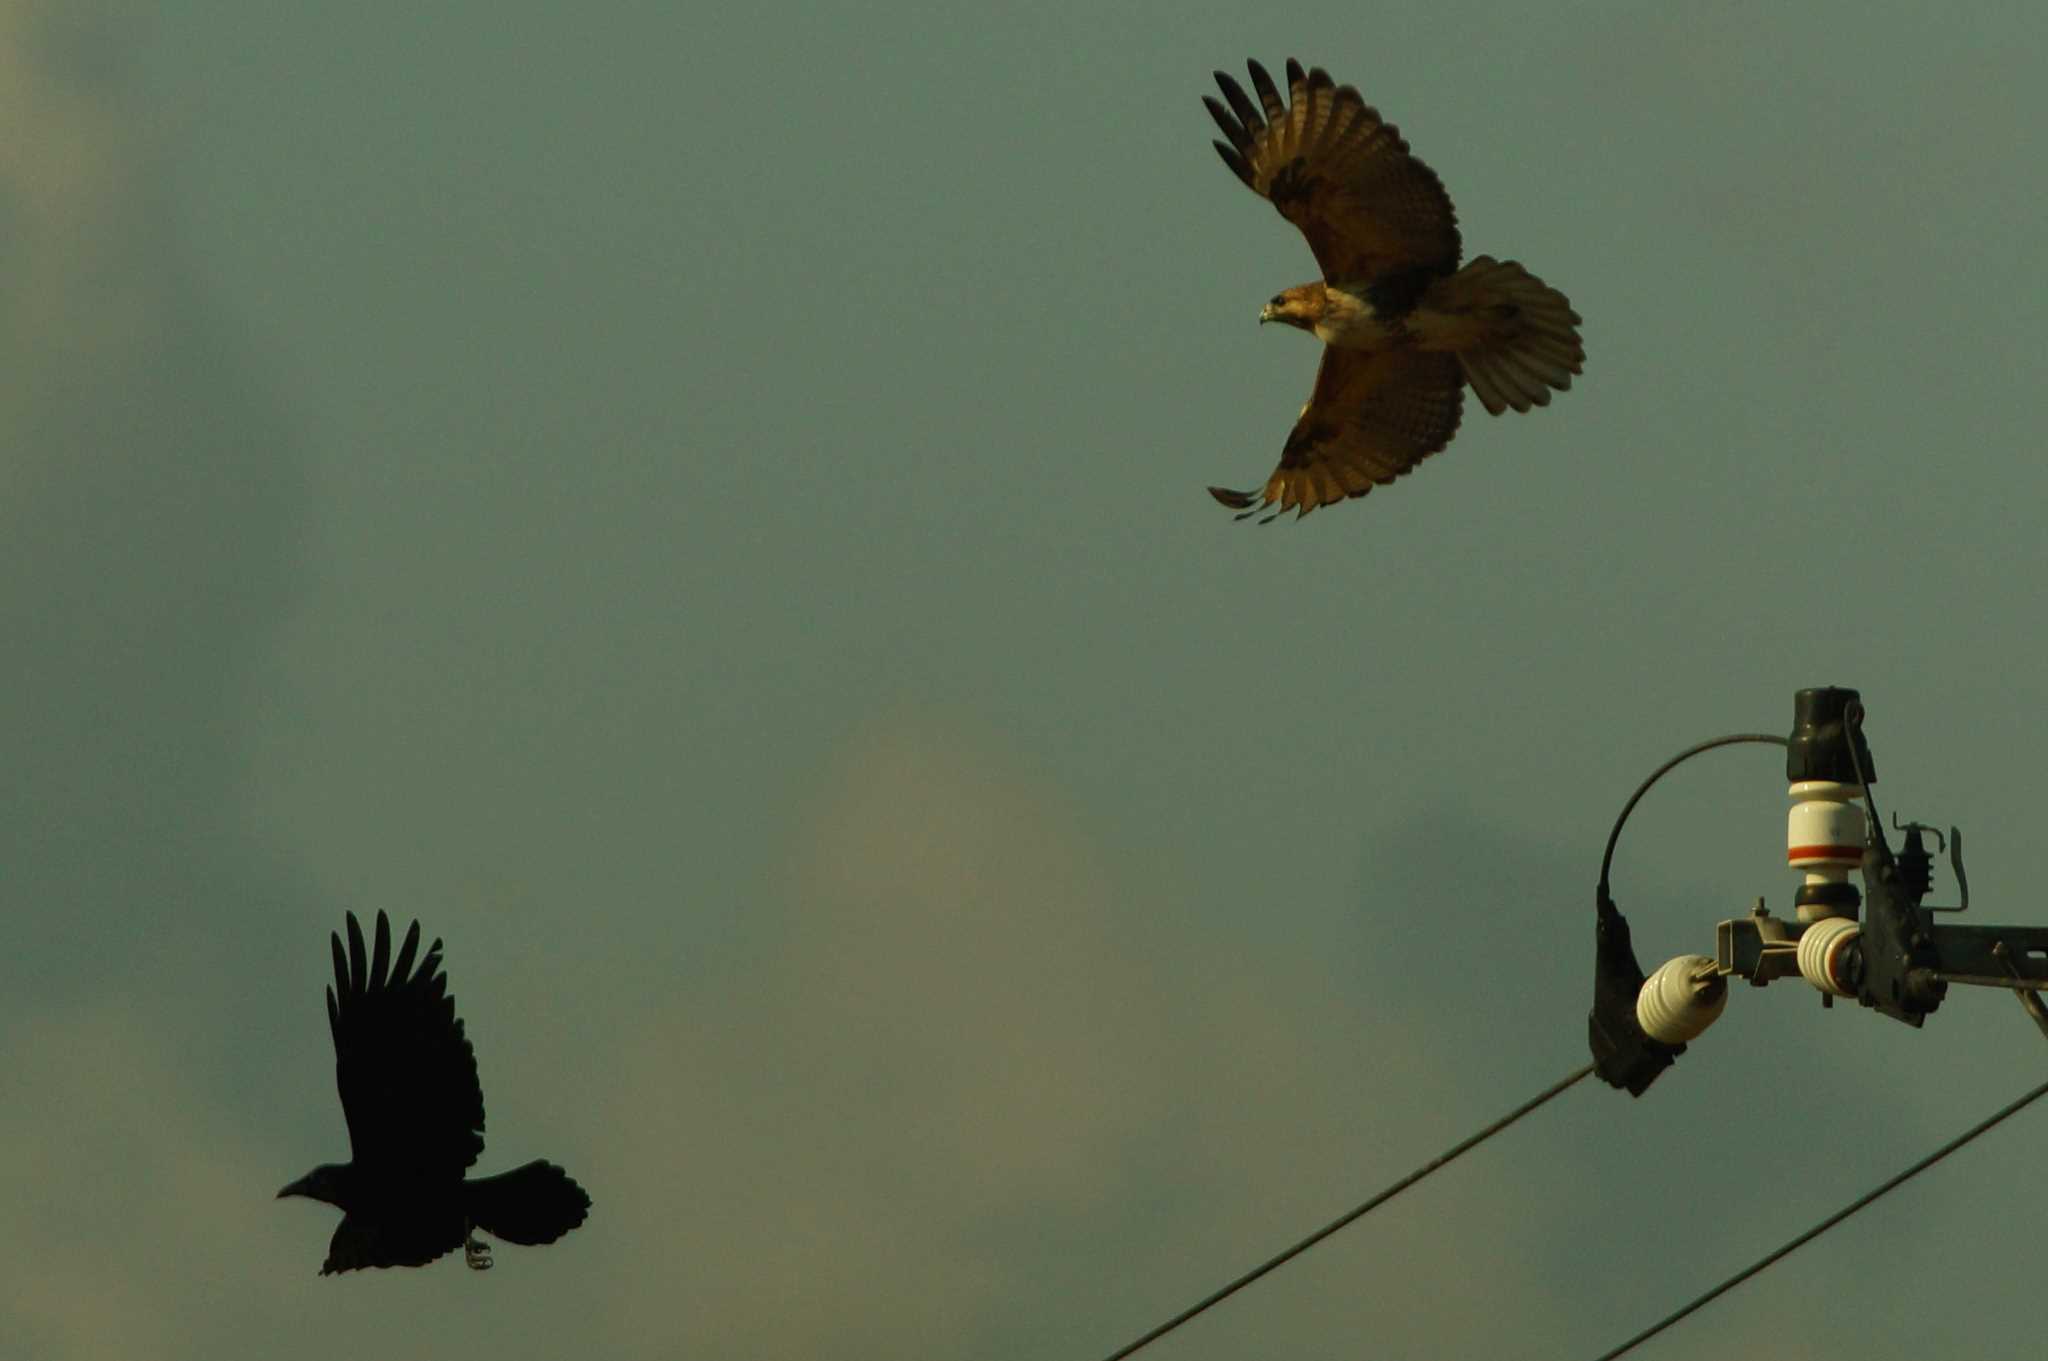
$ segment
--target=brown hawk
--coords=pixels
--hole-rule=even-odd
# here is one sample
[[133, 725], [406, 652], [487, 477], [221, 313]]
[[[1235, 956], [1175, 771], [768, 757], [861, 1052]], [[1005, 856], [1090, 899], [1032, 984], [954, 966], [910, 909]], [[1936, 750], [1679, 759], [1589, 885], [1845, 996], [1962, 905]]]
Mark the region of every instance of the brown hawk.
[[1576, 315], [1565, 297], [1514, 262], [1479, 255], [1463, 267], [1455, 212], [1437, 174], [1411, 155], [1403, 138], [1350, 86], [1335, 86], [1326, 72], [1288, 61], [1286, 100], [1258, 61], [1247, 63], [1256, 102], [1227, 73], [1214, 73], [1228, 106], [1209, 95], [1203, 101], [1228, 140], [1214, 143], [1226, 166], [1305, 234], [1324, 279], [1285, 290], [1265, 305], [1260, 317], [1312, 332], [1326, 344], [1314, 387], [1264, 488], [1248, 492], [1210, 487], [1216, 499], [1245, 517], [1274, 506], [1262, 523], [1291, 508], [1299, 515], [1391, 482], [1446, 445], [1458, 427], [1467, 382], [1491, 415], [1548, 404], [1551, 389], [1566, 390], [1585, 361]]

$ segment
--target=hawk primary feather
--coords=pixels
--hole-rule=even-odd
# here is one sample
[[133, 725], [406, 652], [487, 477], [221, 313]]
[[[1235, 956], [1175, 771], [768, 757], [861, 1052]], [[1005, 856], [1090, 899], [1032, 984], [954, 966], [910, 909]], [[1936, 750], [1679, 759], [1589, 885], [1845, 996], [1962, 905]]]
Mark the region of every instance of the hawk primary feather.
[[1325, 278], [1286, 290], [1267, 304], [1260, 317], [1313, 332], [1326, 346], [1312, 394], [1285, 443], [1278, 466], [1260, 490], [1209, 489], [1218, 501], [1247, 517], [1262, 509], [1308, 511], [1391, 482], [1449, 443], [1459, 424], [1464, 386], [1470, 385], [1490, 414], [1544, 405], [1584, 367], [1578, 317], [1564, 296], [1515, 263], [1480, 255], [1460, 270], [1461, 241], [1454, 210], [1441, 182], [1355, 89], [1289, 60], [1286, 99], [1259, 62], [1247, 63], [1256, 100], [1225, 72], [1214, 73], [1224, 98], [1203, 100], [1227, 140], [1213, 144], [1231, 171], [1302, 231]]

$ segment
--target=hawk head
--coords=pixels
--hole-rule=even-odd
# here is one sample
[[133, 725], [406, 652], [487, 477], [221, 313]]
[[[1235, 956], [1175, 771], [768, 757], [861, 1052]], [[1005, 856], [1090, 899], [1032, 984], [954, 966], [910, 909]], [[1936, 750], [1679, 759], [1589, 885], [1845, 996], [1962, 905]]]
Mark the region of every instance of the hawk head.
[[1261, 310], [1260, 323], [1279, 322], [1312, 332], [1324, 315], [1326, 300], [1325, 284], [1318, 282], [1290, 288], [1274, 296]]

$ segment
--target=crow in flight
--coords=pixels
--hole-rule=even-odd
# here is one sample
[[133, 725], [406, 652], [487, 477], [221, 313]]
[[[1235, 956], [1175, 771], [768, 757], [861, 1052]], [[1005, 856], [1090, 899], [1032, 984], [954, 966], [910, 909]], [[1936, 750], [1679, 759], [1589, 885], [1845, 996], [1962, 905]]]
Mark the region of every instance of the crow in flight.
[[441, 941], [437, 939], [414, 967], [421, 927], [414, 921], [394, 960], [387, 917], [378, 911], [373, 952], [366, 955], [363, 933], [353, 913], [347, 914], [347, 951], [337, 933], [331, 937], [336, 982], [326, 996], [337, 1061], [337, 1079], [354, 1160], [321, 1166], [278, 1192], [321, 1200], [344, 1211], [320, 1274], [370, 1267], [422, 1266], [460, 1245], [470, 1268], [490, 1267], [490, 1247], [473, 1235], [478, 1228], [517, 1244], [548, 1244], [585, 1221], [589, 1196], [559, 1167], [542, 1160], [486, 1179], [465, 1180], [464, 1173], [482, 1151], [485, 1116], [475, 1057], [441, 970]]

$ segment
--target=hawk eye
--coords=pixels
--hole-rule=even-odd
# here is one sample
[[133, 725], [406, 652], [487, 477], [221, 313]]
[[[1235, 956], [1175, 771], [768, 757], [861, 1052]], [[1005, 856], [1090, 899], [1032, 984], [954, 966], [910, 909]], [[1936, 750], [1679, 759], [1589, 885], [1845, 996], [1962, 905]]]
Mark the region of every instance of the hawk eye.
[[1284, 306], [1284, 295], [1275, 295], [1270, 301], [1270, 305], [1276, 307], [1280, 307]]

